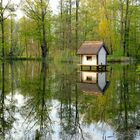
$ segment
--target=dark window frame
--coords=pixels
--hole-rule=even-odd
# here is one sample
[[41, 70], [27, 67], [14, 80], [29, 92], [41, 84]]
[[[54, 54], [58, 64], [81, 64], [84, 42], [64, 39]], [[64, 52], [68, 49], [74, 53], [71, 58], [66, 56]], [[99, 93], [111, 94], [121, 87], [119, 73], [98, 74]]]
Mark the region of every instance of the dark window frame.
[[86, 56], [87, 61], [92, 61], [92, 56]]
[[92, 81], [92, 76], [87, 76], [86, 79], [86, 81]]

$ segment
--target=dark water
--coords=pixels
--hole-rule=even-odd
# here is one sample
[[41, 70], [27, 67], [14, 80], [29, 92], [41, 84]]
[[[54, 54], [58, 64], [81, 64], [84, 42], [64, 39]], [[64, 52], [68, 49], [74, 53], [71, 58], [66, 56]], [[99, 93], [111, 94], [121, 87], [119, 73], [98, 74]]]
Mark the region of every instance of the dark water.
[[0, 140], [140, 140], [140, 73], [137, 69], [138, 64], [110, 64], [107, 72], [98, 73], [85, 71], [81, 72], [77, 70], [77, 65], [65, 63], [61, 64], [53, 63], [42, 64], [41, 62], [31, 61], [26, 61], [22, 62], [1, 63], [0, 68], [0, 111]]

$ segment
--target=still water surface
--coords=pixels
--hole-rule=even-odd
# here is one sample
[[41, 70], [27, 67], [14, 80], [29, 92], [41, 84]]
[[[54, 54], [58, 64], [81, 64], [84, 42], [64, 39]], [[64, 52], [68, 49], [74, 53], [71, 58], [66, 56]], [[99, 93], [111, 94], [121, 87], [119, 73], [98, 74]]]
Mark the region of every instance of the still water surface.
[[23, 62], [1, 63], [0, 66], [0, 99], [0, 139], [3, 140], [140, 140], [140, 73], [136, 71], [138, 64], [109, 64], [108, 72], [96, 73], [98, 72], [78, 71], [76, 64], [63, 63], [56, 64], [52, 62], [44, 64], [38, 61], [21, 61]]

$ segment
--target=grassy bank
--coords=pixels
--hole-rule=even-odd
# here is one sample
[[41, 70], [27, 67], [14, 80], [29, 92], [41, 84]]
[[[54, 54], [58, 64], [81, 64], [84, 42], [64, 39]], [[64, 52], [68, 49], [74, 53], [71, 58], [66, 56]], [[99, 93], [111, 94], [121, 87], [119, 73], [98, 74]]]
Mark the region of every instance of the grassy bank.
[[[66, 50], [56, 50], [50, 51], [46, 60], [57, 62], [70, 63], [79, 63], [80, 58], [79, 57], [75, 52], [68, 49], [64, 49]], [[122, 53], [123, 52], [118, 51], [117, 53], [117, 50], [114, 54], [110, 55], [107, 56], [107, 61], [111, 63], [124, 62], [132, 62], [136, 60], [134, 57], [124, 57]], [[16, 61], [21, 60], [21, 61], [28, 60], [34, 61], [38, 60], [37, 61], [42, 59], [41, 57], [37, 57], [33, 56], [31, 57], [21, 56], [19, 57], [13, 57], [11, 60], [11, 57], [7, 57], [4, 59], [2, 57], [0, 58], [3, 62], [3, 60], [9, 60], [8, 61], [12, 60]]]
[[112, 56], [108, 56], [107, 61], [110, 62], [130, 62], [135, 61], [135, 58], [129, 57], [120, 56], [116, 56], [110, 55]]
[[113, 54], [108, 56], [107, 59], [108, 62], [131, 62], [137, 60], [133, 57], [127, 57], [123, 55], [123, 50], [121, 49], [117, 50], [113, 53]]
[[[10, 58], [12, 57], [6, 57], [4, 60], [1, 56], [0, 60], [5, 61], [3, 60], [11, 61], [9, 60], [20, 61], [27, 61], [25, 60], [29, 61], [27, 60], [32, 61], [38, 61], [42, 60], [42, 57], [29, 57], [19, 56], [21, 57], [16, 57]], [[54, 60], [50, 57], [47, 57], [46, 61], [47, 60]]]

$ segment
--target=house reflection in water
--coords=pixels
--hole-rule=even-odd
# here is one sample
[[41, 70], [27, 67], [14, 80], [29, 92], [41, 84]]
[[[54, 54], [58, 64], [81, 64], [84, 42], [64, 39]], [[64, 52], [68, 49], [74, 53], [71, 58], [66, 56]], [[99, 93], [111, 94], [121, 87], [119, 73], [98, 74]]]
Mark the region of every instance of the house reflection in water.
[[101, 72], [85, 71], [80, 71], [80, 84], [79, 82], [78, 86], [80, 89], [82, 91], [86, 93], [99, 95], [103, 95], [108, 86], [109, 82], [107, 80], [106, 76], [106, 72]]

